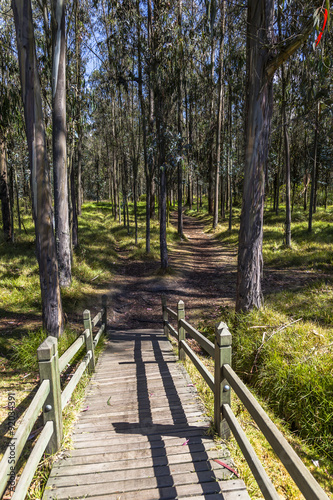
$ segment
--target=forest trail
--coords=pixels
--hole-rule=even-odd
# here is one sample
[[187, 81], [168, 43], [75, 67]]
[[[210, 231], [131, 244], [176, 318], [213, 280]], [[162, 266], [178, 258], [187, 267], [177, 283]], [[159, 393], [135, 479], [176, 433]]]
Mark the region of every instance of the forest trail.
[[[169, 265], [171, 269], [171, 275], [161, 276], [157, 273], [160, 266], [158, 261], [134, 261], [127, 259], [127, 252], [119, 252], [120, 258], [118, 268], [113, 280], [110, 296], [112, 316], [110, 320], [111, 329], [138, 328], [148, 328], [162, 322], [161, 297], [164, 293], [167, 297], [168, 304], [173, 310], [180, 299], [185, 302], [186, 316], [195, 327], [203, 316], [208, 317], [217, 316], [219, 307], [234, 306], [236, 285], [236, 249], [232, 250], [224, 248], [221, 243], [215, 240], [208, 234], [204, 232], [204, 225], [198, 219], [184, 215], [184, 233], [186, 238], [169, 251]], [[176, 214], [171, 214], [171, 223], [177, 224]]]
[[[166, 294], [168, 304], [172, 309], [176, 309], [176, 304], [180, 299], [185, 302], [186, 318], [197, 328], [202, 319], [218, 317], [221, 307], [235, 307], [237, 270], [237, 247], [225, 247], [222, 242], [217, 240], [210, 234], [204, 232], [204, 224], [197, 218], [184, 215], [184, 233], [186, 238], [168, 250], [171, 274], [164, 276], [159, 275], [160, 261], [134, 261], [129, 259], [126, 251], [119, 251], [119, 263], [111, 285], [110, 298], [112, 315], [110, 319], [112, 329], [139, 328], [151, 328], [162, 322], [161, 295]], [[285, 290], [297, 290], [306, 286], [312, 282], [326, 277], [325, 273], [305, 268], [281, 268], [264, 266], [264, 273], [262, 284], [264, 295]], [[177, 214], [172, 211], [170, 223], [177, 227]]]

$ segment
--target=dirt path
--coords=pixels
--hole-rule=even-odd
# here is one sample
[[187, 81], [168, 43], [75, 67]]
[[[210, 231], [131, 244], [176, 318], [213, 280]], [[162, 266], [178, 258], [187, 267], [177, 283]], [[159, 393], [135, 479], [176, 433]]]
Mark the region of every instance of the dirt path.
[[[204, 226], [199, 220], [193, 217], [184, 216], [184, 232], [187, 239], [178, 243], [174, 249], [169, 251], [169, 263], [173, 275], [159, 276], [159, 262], [145, 261], [132, 261], [128, 259], [127, 252], [119, 252], [120, 260], [117, 273], [114, 278], [110, 293], [112, 314], [110, 318], [111, 327], [115, 329], [155, 327], [162, 322], [161, 301], [162, 294], [166, 294], [168, 305], [174, 310], [179, 299], [185, 301], [186, 317], [196, 328], [202, 319], [217, 317], [220, 307], [235, 306], [237, 249], [224, 248], [222, 243], [203, 232]], [[316, 280], [326, 278], [322, 272], [306, 269], [283, 269], [264, 267], [264, 275], [262, 285], [264, 294], [279, 292], [285, 289], [297, 290]], [[176, 226], [177, 222], [176, 214], [172, 213], [171, 221]]]
[[175, 249], [169, 252], [169, 264], [173, 271], [172, 276], [158, 276], [159, 262], [135, 262], [128, 260], [126, 253], [120, 253], [120, 261], [118, 272], [114, 278], [112, 289], [110, 296], [111, 300], [112, 317], [110, 319], [111, 327], [116, 329], [125, 328], [148, 328], [161, 323], [162, 316], [161, 309], [161, 296], [165, 293], [169, 305], [175, 310], [177, 301], [181, 299], [185, 302], [186, 310], [186, 317], [196, 326], [204, 316], [216, 315], [219, 306], [233, 305], [235, 297], [236, 271], [236, 251], [224, 249], [221, 244], [203, 232], [204, 225], [195, 218], [184, 216], [184, 232], [187, 239], [179, 243]]

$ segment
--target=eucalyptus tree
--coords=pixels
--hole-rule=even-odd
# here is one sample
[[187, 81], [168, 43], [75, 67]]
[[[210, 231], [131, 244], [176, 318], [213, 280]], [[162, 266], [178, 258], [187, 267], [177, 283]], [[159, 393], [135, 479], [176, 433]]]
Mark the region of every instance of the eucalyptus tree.
[[53, 158], [54, 192], [55, 230], [57, 250], [59, 275], [60, 286], [65, 287], [69, 286], [71, 282], [71, 243], [69, 223], [69, 211], [67, 165], [67, 147], [66, 102], [66, 24], [65, 20], [66, 4], [65, 0], [52, 0], [52, 16], [51, 20], [52, 30], [52, 44], [53, 66], [52, 72], [53, 122], [52, 134], [53, 140]]
[[213, 220], [213, 228], [216, 228], [218, 223], [219, 205], [219, 184], [220, 172], [221, 150], [221, 132], [223, 127], [224, 111], [224, 83], [223, 79], [224, 75], [224, 47], [225, 25], [225, 0], [221, 0], [220, 11], [220, 36], [219, 59], [219, 68], [218, 91], [218, 103], [217, 110], [218, 108], [216, 134], [216, 162], [215, 185], [214, 211]]
[[[0, 193], [3, 229], [5, 240], [10, 241], [13, 235], [12, 212], [10, 197], [8, 175], [8, 162], [7, 145], [10, 128], [13, 128], [14, 111], [13, 104], [15, 100], [14, 84], [15, 80], [15, 66], [12, 53], [12, 21], [7, 13], [6, 24], [0, 26], [0, 98]], [[5, 9], [9, 10], [9, 5], [5, 4], [1, 4], [1, 13], [5, 18]]]
[[40, 279], [42, 304], [43, 322], [45, 328], [52, 335], [57, 337], [63, 332], [63, 316], [59, 282], [56, 246], [52, 220], [52, 203], [49, 165], [47, 155], [44, 118], [43, 114], [40, 81], [38, 72], [33, 20], [30, 0], [12, 0], [12, 7], [14, 15], [22, 94], [26, 127], [26, 131], [30, 162], [33, 211], [33, 216], [35, 224], [36, 245]]
[[294, 31], [299, 33], [284, 43], [279, 43], [278, 48], [274, 46], [273, 38], [274, 4], [273, 0], [249, 0], [248, 5], [247, 34], [247, 94], [246, 107], [247, 113], [245, 131], [245, 146], [246, 150], [245, 161], [243, 200], [239, 235], [236, 310], [246, 311], [255, 307], [260, 307], [262, 303], [261, 279], [263, 267], [262, 251], [264, 192], [265, 181], [264, 174], [267, 160], [272, 108], [272, 80], [275, 72], [305, 41], [313, 29], [312, 16], [304, 10], [299, 17], [305, 19], [300, 35], [296, 26]]

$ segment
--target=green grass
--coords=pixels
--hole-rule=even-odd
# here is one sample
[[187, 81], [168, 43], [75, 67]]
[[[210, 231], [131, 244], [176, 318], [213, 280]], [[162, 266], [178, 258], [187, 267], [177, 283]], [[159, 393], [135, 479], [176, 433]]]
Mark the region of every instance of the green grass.
[[[42, 328], [40, 287], [38, 269], [35, 253], [35, 237], [33, 223], [30, 215], [26, 214], [23, 219], [27, 232], [15, 233], [15, 243], [6, 243], [0, 233], [0, 249], [1, 253], [0, 270], [0, 369], [2, 376], [0, 384], [0, 422], [5, 421], [7, 414], [7, 394], [9, 389], [15, 392], [19, 418], [21, 418], [36, 392], [39, 379], [36, 352], [37, 348], [47, 335]], [[79, 219], [79, 245], [73, 255], [72, 284], [61, 292], [63, 308], [67, 321], [65, 332], [59, 340], [59, 350], [60, 356], [83, 329], [82, 314], [84, 309], [98, 308], [101, 303], [101, 295], [109, 291], [115, 269], [124, 253], [129, 260], [147, 258], [159, 261], [159, 225], [156, 219], [151, 220], [151, 252], [148, 257], [145, 252], [145, 204], [143, 200], [138, 206], [138, 245], [134, 245], [134, 224], [133, 205], [129, 206], [130, 218], [130, 231], [113, 219], [111, 205], [105, 202], [97, 203], [85, 203], [82, 208], [82, 214]], [[70, 429], [80, 408], [88, 378], [85, 375], [77, 388], [70, 403], [64, 411], [64, 439], [63, 448], [70, 446]], [[40, 498], [54, 458], [45, 457], [39, 466], [29, 492], [28, 498]], [[170, 226], [168, 230], [168, 245], [172, 246], [178, 240], [177, 231]], [[34, 441], [30, 441], [22, 457], [22, 464], [26, 459]], [[84, 353], [84, 347], [73, 360], [73, 367], [77, 365]], [[3, 453], [8, 440], [1, 439], [0, 454]], [[3, 428], [0, 435], [5, 436], [7, 428]], [[43, 425], [39, 421], [36, 427]]]
[[[287, 500], [300, 500], [304, 498], [280, 461], [260, 431], [257, 425], [236, 395], [232, 393], [231, 407], [254, 450], [261, 461], [268, 475], [281, 498]], [[302, 439], [298, 434], [292, 431], [283, 419], [279, 418], [270, 406], [268, 402], [255, 387], [250, 389], [267, 414], [289, 442], [319, 483], [325, 490], [329, 498], [333, 498], [330, 494], [333, 489], [333, 475], [332, 462], [326, 456], [322, 457], [316, 448]], [[250, 497], [254, 500], [262, 500], [263, 496], [241, 451], [234, 437], [233, 436], [226, 442], [222, 443], [222, 447], [227, 445], [241, 479], [245, 482]], [[213, 394], [191, 361], [187, 357], [184, 364], [192, 380], [205, 407], [207, 416], [213, 419], [214, 409], [214, 401]], [[212, 374], [214, 373], [214, 360], [208, 356], [197, 354], [203, 363]], [[221, 439], [215, 434], [216, 447], [221, 448]], [[172, 338], [172, 342], [176, 354], [178, 353], [177, 344]], [[209, 431], [214, 434], [213, 427]], [[316, 463], [317, 459], [319, 463], [319, 468]]]
[[[333, 491], [333, 297], [333, 205], [326, 210], [319, 207], [314, 215], [312, 233], [308, 232], [307, 214], [303, 210], [295, 208], [292, 218], [292, 248], [287, 248], [284, 243], [284, 206], [280, 210], [280, 215], [276, 216], [272, 211], [266, 210], [264, 216], [264, 233], [263, 248], [264, 268], [283, 270], [285, 278], [270, 293], [265, 295], [265, 307], [246, 314], [236, 314], [227, 308], [221, 308], [212, 320], [212, 314], [206, 314], [198, 328], [213, 341], [215, 323], [221, 320], [227, 323], [233, 336], [233, 367], [255, 392], [260, 401], [277, 417], [283, 420], [285, 432], [296, 439], [298, 452], [309, 465], [313, 459], [318, 466], [312, 467], [312, 473], [327, 491]], [[193, 210], [189, 213], [204, 222], [207, 232], [211, 232], [224, 246], [237, 249], [240, 212], [238, 208], [234, 212], [232, 231], [228, 231], [228, 221], [221, 223], [216, 231], [212, 231], [212, 217], [204, 210], [198, 214]], [[292, 277], [299, 276], [299, 286], [290, 287], [288, 271]], [[312, 278], [303, 281], [302, 277]], [[286, 494], [286, 498], [295, 498]]]
[[[227, 322], [233, 335], [233, 367], [251, 385], [265, 409], [270, 409], [275, 420], [279, 422], [300, 454], [322, 485], [333, 491], [333, 460], [332, 439], [333, 406], [332, 319], [333, 313], [332, 258], [333, 206], [325, 212], [320, 207], [314, 217], [312, 234], [307, 233], [307, 219], [303, 211], [294, 209], [292, 227], [292, 249], [286, 248], [283, 241], [284, 233], [283, 206], [279, 215], [265, 210], [263, 254], [265, 267], [312, 273], [316, 281], [294, 290], [288, 289], [288, 280], [279, 288], [265, 298], [265, 309], [245, 315], [236, 315], [227, 308], [217, 311], [214, 321], [223, 320]], [[41, 328], [41, 311], [38, 269], [35, 256], [33, 223], [30, 216], [24, 215], [24, 223], [28, 233], [17, 235], [15, 244], [8, 244], [1, 240], [0, 287], [0, 369], [4, 374], [2, 388], [14, 387], [23, 410], [37, 381], [35, 351], [45, 335]], [[131, 226], [129, 235], [126, 228], [113, 220], [110, 203], [86, 203], [83, 207], [79, 230], [80, 244], [74, 256], [72, 286], [62, 291], [63, 308], [73, 328], [67, 330], [59, 349], [64, 349], [82, 326], [82, 310], [100, 305], [100, 295], [107, 291], [120, 256], [125, 254], [128, 259], [159, 259], [159, 229], [157, 220], [152, 221], [151, 253], [148, 258], [145, 253], [144, 201], [139, 203], [138, 245], [134, 245], [134, 226], [132, 205], [130, 209]], [[276, 469], [276, 481], [282, 485], [279, 493], [288, 500], [298, 498], [277, 465], [274, 456], [268, 452], [262, 436], [253, 437], [259, 454], [269, 469]], [[235, 208], [232, 229], [229, 233], [227, 222], [220, 224], [214, 235], [223, 245], [237, 248], [240, 210]], [[253, 498], [260, 498], [252, 477], [235, 446], [234, 451]], [[234, 411], [250, 433], [254, 427], [253, 422], [235, 398]], [[38, 498], [37, 492], [50, 465], [46, 459], [40, 466], [31, 498]], [[205, 199], [203, 209], [197, 212], [196, 207], [189, 213], [200, 219], [206, 226], [206, 231], [212, 232], [211, 219], [207, 214]], [[214, 323], [208, 313], [199, 326], [208, 336], [213, 334]], [[175, 245], [178, 240], [177, 231], [170, 226], [168, 230], [168, 245]], [[0, 418], [5, 417], [5, 400], [1, 400]], [[314, 466], [311, 460], [319, 460], [319, 467]], [[65, 420], [71, 421], [74, 411]]]

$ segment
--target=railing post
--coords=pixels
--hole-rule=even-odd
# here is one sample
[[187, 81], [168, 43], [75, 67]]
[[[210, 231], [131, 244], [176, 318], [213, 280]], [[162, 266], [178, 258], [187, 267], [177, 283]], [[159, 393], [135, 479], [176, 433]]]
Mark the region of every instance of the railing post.
[[50, 391], [45, 403], [43, 411], [43, 416], [44, 424], [49, 421], [53, 421], [53, 433], [47, 446], [45, 451], [49, 454], [55, 453], [60, 449], [63, 433], [61, 395], [60, 378], [58, 357], [57, 338], [49, 336], [37, 349], [37, 355], [39, 367], [40, 381], [47, 379], [50, 381]]
[[178, 328], [178, 346], [179, 360], [185, 360], [186, 356], [184, 351], [181, 347], [181, 340], [185, 340], [185, 332], [184, 328], [179, 325], [181, 319], [185, 319], [185, 308], [184, 301], [180, 300], [177, 305]]
[[83, 313], [83, 318], [84, 328], [86, 332], [88, 330], [85, 335], [86, 350], [88, 354], [89, 349], [90, 351], [91, 349], [92, 355], [88, 366], [90, 372], [93, 372], [95, 368], [95, 357], [93, 340], [92, 325], [90, 311], [86, 309]]
[[222, 370], [223, 365], [227, 364], [231, 365], [232, 343], [232, 337], [226, 324], [221, 321], [215, 328], [215, 371], [214, 384], [215, 388], [214, 393], [214, 423], [219, 436], [227, 440], [230, 436], [230, 429], [225, 419], [222, 419], [222, 415], [221, 410], [222, 404], [227, 404], [231, 405], [231, 391], [227, 381], [223, 379]]
[[169, 340], [169, 332], [166, 322], [168, 322], [168, 313], [166, 309], [167, 309], [167, 302], [166, 297], [164, 294], [162, 297], [162, 304], [163, 322], [163, 326], [164, 334]]
[[107, 327], [107, 299], [108, 299], [107, 295], [103, 295], [102, 298], [102, 306], [104, 310], [102, 317], [102, 322], [105, 326], [105, 333], [106, 335]]

